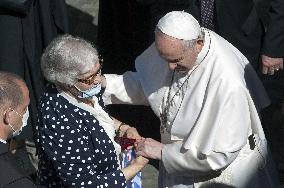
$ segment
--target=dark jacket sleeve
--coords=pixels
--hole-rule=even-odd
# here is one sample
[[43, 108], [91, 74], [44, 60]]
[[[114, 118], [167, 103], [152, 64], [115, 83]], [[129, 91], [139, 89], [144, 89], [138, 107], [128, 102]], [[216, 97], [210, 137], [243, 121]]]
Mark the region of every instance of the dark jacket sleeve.
[[269, 11], [269, 21], [266, 29], [267, 29], [265, 36], [264, 41], [262, 48], [262, 54], [272, 57], [284, 57], [284, 1], [282, 0], [272, 0], [271, 3]]
[[[16, 164], [14, 162], [16, 161], [11, 160], [11, 157], [9, 153], [7, 148], [9, 147], [0, 143], [0, 147], [2, 147], [2, 151], [0, 151], [0, 169], [4, 170], [0, 173], [0, 187], [10, 188], [23, 188], [21, 187], [27, 188], [31, 188], [36, 187], [36, 186], [27, 174], [23, 174], [18, 168]], [[4, 146], [6, 151], [7, 149], [7, 151], [3, 152], [3, 148]]]
[[27, 178], [22, 178], [24, 179], [20, 179], [16, 181], [12, 182], [7, 185], [3, 186], [6, 188], [35, 188], [37, 187], [31, 180]]

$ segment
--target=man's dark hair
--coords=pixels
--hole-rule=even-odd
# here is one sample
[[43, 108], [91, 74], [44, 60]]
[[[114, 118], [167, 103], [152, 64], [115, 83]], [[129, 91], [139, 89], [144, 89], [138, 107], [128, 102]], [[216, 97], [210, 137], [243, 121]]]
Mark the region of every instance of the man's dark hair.
[[19, 84], [20, 81], [23, 81], [23, 79], [17, 75], [11, 73], [0, 71], [0, 108], [1, 108], [6, 105], [9, 105], [9, 107], [14, 108], [16, 107], [23, 102], [23, 94]]

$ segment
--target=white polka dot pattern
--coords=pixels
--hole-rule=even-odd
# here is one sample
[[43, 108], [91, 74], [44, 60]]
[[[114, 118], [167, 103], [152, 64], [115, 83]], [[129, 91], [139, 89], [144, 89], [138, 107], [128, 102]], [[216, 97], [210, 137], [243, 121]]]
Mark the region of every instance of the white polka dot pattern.
[[[125, 186], [125, 179], [123, 173], [118, 168], [116, 153], [113, 145], [106, 133], [99, 123], [90, 113], [71, 104], [63, 97], [59, 95], [55, 87], [51, 85], [47, 87], [46, 92], [42, 95], [40, 103], [39, 121], [38, 134], [39, 160], [38, 180], [40, 185], [48, 187], [101, 187], [116, 188]], [[103, 103], [100, 97], [99, 102]]]

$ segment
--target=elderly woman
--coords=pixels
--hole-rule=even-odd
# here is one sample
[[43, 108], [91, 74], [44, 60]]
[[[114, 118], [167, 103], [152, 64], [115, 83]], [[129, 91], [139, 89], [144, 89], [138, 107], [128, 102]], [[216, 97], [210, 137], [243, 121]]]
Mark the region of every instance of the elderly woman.
[[114, 141], [115, 131], [120, 135], [140, 137], [136, 129], [122, 123], [108, 115], [106, 111], [101, 97], [102, 93], [101, 85], [100, 81], [101, 67], [96, 49], [89, 43], [82, 39], [73, 37], [69, 35], [64, 35], [52, 41], [43, 54], [41, 62], [41, 66], [44, 76], [51, 84], [46, 89], [41, 98], [39, 109], [38, 145], [39, 153], [39, 161], [38, 172], [39, 184], [48, 187], [114, 187], [116, 188], [125, 186], [126, 181], [130, 179], [145, 166], [148, 160], [142, 157], [137, 157], [131, 165], [123, 169], [119, 168], [118, 154], [120, 153], [120, 146]]

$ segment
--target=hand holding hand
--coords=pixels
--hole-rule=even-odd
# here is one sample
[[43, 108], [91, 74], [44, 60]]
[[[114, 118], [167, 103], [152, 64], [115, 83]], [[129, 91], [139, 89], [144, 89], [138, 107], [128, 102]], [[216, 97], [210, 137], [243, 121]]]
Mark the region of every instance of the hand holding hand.
[[[136, 128], [132, 127], [128, 126], [130, 125], [123, 124], [123, 126], [121, 126], [120, 131], [121, 133], [117, 136], [119, 136], [116, 141], [122, 146], [122, 149], [126, 149], [129, 150], [133, 148], [133, 144], [130, 143], [132, 142], [139, 141], [144, 138], [142, 137], [141, 137]], [[121, 139], [123, 140], [118, 140]], [[120, 142], [121, 141], [123, 142]]]
[[280, 69], [284, 70], [283, 69], [283, 58], [272, 58], [265, 55], [263, 55], [261, 56], [262, 62], [262, 73], [265, 74], [273, 75], [274, 73]]
[[130, 128], [126, 129], [123, 136], [124, 136], [128, 138], [136, 139], [137, 140], [141, 140], [142, 138], [135, 127], [128, 127]]
[[139, 156], [143, 156], [147, 158], [156, 159], [161, 160], [163, 146], [164, 146], [163, 144], [155, 140], [150, 138], [145, 138], [147, 139], [143, 139], [140, 141], [136, 142], [136, 154]]

